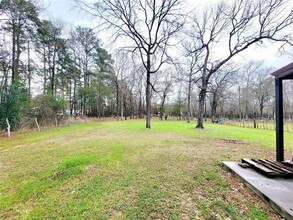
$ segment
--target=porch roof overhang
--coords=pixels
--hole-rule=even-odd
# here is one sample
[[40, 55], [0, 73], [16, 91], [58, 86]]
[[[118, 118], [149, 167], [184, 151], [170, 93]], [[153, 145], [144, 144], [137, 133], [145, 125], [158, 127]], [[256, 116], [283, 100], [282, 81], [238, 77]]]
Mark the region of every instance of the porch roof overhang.
[[283, 115], [284, 117], [283, 110], [284, 106], [283, 105], [283, 80], [292, 80], [293, 78], [293, 62], [279, 69], [272, 73], [270, 74], [275, 77], [275, 90], [276, 94], [275, 98], [276, 106], [276, 160], [280, 162], [284, 161], [284, 122]]
[[272, 73], [270, 74], [273, 76], [277, 79], [293, 79], [293, 62], [279, 69]]

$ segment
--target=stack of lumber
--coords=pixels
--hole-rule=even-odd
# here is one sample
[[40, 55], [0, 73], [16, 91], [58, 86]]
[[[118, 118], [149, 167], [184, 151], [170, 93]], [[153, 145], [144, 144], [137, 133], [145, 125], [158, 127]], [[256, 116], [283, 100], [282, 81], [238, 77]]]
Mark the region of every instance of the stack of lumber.
[[242, 161], [242, 167], [248, 167], [252, 168], [261, 173], [269, 177], [275, 177], [292, 178], [293, 176], [293, 165], [292, 161], [283, 162], [279, 162], [265, 159], [266, 160], [260, 159], [247, 159], [243, 158]]

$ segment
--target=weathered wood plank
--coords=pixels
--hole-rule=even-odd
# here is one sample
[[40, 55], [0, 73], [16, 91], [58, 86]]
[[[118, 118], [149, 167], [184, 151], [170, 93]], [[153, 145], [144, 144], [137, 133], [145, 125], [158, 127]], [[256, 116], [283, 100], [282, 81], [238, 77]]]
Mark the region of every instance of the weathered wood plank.
[[251, 160], [252, 159], [243, 158], [242, 161], [242, 163], [247, 163], [255, 169], [264, 174], [264, 175], [271, 176], [278, 176], [278, 173], [261, 165]]
[[283, 164], [292, 168], [293, 168], [293, 158], [292, 161], [283, 161], [282, 164]]
[[274, 161], [266, 159], [265, 161], [266, 161], [271, 164], [273, 164], [281, 169], [286, 170], [286, 171], [291, 173], [292, 171], [293, 173], [293, 167], [291, 167], [287, 166], [282, 163], [281, 163]]
[[290, 174], [290, 171], [286, 169], [284, 169], [280, 167], [276, 164], [270, 163], [264, 160], [260, 159], [259, 158], [258, 163], [259, 163], [266, 167], [275, 171], [281, 174]]
[[292, 168], [288, 167], [280, 162], [268, 160], [258, 159], [249, 159], [243, 158], [242, 160], [242, 164], [243, 163], [249, 164], [250, 167], [256, 170], [264, 175], [271, 177], [275, 177], [292, 178], [293, 176]]

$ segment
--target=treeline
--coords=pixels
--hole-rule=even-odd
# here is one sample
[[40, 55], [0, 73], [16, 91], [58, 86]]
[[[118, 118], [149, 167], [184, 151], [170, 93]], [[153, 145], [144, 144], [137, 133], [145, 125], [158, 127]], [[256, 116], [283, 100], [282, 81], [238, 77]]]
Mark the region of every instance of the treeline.
[[[288, 34], [284, 30], [292, 24], [293, 11], [287, 16], [275, 18], [273, 14], [286, 6], [282, 0], [274, 0], [275, 4], [270, 4], [264, 0], [259, 4], [254, 4], [249, 1], [235, 1], [232, 5], [219, 4], [210, 9], [187, 18], [178, 8], [184, 1], [174, 0], [165, 0], [153, 7], [149, 4], [143, 5], [131, 0], [123, 0], [125, 6], [130, 5], [138, 10], [150, 12], [145, 14], [146, 18], [140, 18], [131, 10], [126, 14], [127, 9], [116, 2], [99, 0], [100, 6], [96, 10], [102, 10], [97, 18], [104, 24], [113, 29], [113, 38], [127, 37], [135, 43], [111, 54], [103, 46], [98, 34], [93, 29], [79, 26], [65, 33], [65, 26], [61, 21], [41, 20], [41, 14], [44, 10], [38, 1], [28, 0], [0, 0], [0, 48], [0, 129], [6, 129], [8, 120], [13, 130], [26, 126], [35, 126], [36, 120], [40, 124], [47, 125], [71, 116], [90, 117], [142, 118], [147, 116], [147, 127], [150, 128], [149, 117], [159, 117], [163, 120], [172, 117], [189, 121], [195, 117], [199, 118], [198, 124], [201, 129], [203, 117], [208, 117], [215, 121], [225, 117], [245, 120], [251, 118], [274, 118], [274, 83], [272, 78], [268, 77], [272, 70], [258, 61], [240, 65], [231, 59], [250, 46], [268, 39], [288, 44]], [[286, 101], [285, 116], [292, 118], [292, 84], [284, 84]], [[222, 57], [216, 56], [213, 50], [222, 41], [228, 43], [228, 54]], [[169, 51], [173, 41], [179, 50], [171, 56]], [[253, 26], [263, 18], [263, 23]], [[231, 14], [223, 13], [231, 10]], [[248, 28], [254, 26], [253, 31]]]
[[30, 122], [34, 123], [34, 118], [38, 119], [40, 123], [46, 123], [58, 117], [68, 115], [93, 116], [97, 117], [108, 116], [114, 114], [112, 106], [115, 101], [113, 94], [115, 77], [112, 70], [113, 61], [110, 54], [100, 46], [100, 41], [96, 33], [91, 28], [77, 27], [72, 30], [68, 38], [64, 38], [64, 27], [62, 23], [40, 19], [39, 13], [42, 9], [36, 2], [21, 0], [2, 0], [0, 4], [2, 37], [0, 54], [1, 58], [0, 87], [0, 125], [3, 130], [6, 126], [6, 117], [14, 130]]
[[[204, 105], [204, 118], [217, 122], [221, 119], [227, 119], [241, 121], [248, 121], [252, 119], [263, 120], [275, 120], [275, 87], [274, 78], [269, 74], [273, 71], [271, 67], [267, 67], [262, 61], [252, 61], [238, 66], [232, 71], [225, 71], [225, 73], [216, 73], [211, 79], [207, 91], [207, 98]], [[162, 81], [157, 84], [164, 85], [168, 92], [167, 97], [171, 98], [163, 108], [164, 115], [180, 120], [188, 120], [188, 81], [181, 80], [177, 83], [173, 80], [172, 88], [176, 88], [173, 90], [167, 90], [168, 87], [171, 83], [171, 80], [166, 82]], [[285, 119], [293, 120], [293, 82], [287, 81], [284, 84], [284, 115]], [[193, 99], [191, 102], [191, 119], [196, 118], [198, 113], [198, 99], [199, 87], [195, 82], [190, 95]], [[156, 103], [153, 108], [153, 115], [161, 116], [158, 113], [162, 111], [161, 103], [163, 102], [163, 98], [162, 94], [156, 94], [154, 98]], [[178, 74], [174, 70], [172, 78], [178, 78]]]

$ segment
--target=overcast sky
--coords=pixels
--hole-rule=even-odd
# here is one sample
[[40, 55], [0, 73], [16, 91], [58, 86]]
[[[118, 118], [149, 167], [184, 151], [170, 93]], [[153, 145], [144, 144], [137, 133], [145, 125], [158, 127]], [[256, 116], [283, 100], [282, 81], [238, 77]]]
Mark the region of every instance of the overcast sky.
[[47, 18], [60, 19], [67, 23], [71, 24], [69, 25], [75, 24], [75, 25], [84, 23], [86, 22], [84, 18], [80, 15], [81, 13], [73, 6], [75, 5], [74, 0], [43, 0], [48, 7], [44, 15]]
[[[46, 19], [59, 19], [63, 20], [66, 24], [67, 30], [69, 30], [74, 24], [75, 26], [80, 25], [90, 27], [94, 27], [95, 22], [83, 13], [81, 13], [78, 9], [74, 8], [74, 0], [43, 0], [48, 6], [47, 12], [44, 15]], [[265, 43], [262, 48], [252, 47], [243, 53], [236, 59], [239, 61], [248, 61], [252, 59], [264, 60], [265, 64], [273, 67], [276, 69], [281, 67], [291, 62], [288, 57], [282, 57], [276, 53], [277, 48], [278, 50], [278, 45], [272, 45]], [[100, 37], [103, 43], [105, 39], [104, 40], [102, 36]], [[210, 0], [209, 3], [212, 1], [218, 1], [216, 0]]]

